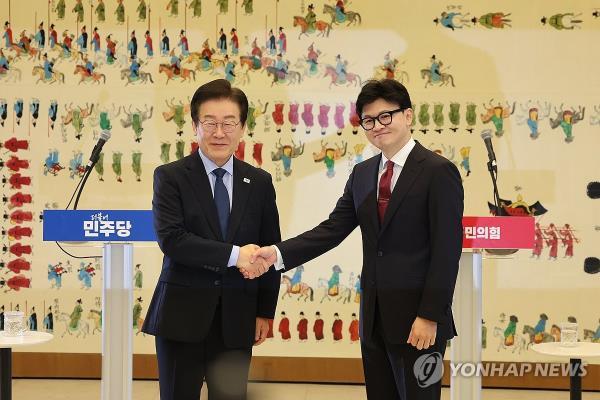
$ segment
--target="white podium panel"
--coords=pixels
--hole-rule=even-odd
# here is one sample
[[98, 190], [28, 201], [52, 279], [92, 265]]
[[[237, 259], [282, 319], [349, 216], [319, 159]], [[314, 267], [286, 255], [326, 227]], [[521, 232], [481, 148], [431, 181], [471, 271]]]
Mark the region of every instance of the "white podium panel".
[[[480, 251], [474, 250], [470, 252], [463, 252], [461, 256], [459, 270], [454, 294], [453, 311], [458, 336], [453, 339], [450, 348], [450, 362], [455, 365], [459, 363], [471, 363], [478, 366], [482, 359], [482, 255]], [[481, 400], [481, 376], [476, 375], [465, 377], [458, 375], [451, 378], [450, 388], [451, 394], [451, 400]]]
[[130, 400], [132, 396], [132, 378], [133, 302], [132, 281], [133, 245], [125, 243], [106, 243], [103, 247], [103, 265], [102, 330], [102, 367], [101, 400]]

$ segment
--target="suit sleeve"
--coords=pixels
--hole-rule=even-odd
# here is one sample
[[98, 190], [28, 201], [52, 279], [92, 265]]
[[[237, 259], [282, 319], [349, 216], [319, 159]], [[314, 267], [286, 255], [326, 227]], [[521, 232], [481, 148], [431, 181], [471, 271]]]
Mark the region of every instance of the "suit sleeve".
[[[268, 180], [267, 186], [261, 222], [260, 237], [260, 246], [266, 246], [278, 243], [281, 239], [279, 217], [276, 202], [276, 193], [272, 181]], [[268, 272], [264, 274], [259, 278], [259, 288], [257, 310], [257, 317], [273, 319], [275, 314], [280, 284], [280, 272], [275, 270], [272, 265]]]
[[154, 173], [154, 189], [152, 205], [154, 224], [159, 246], [164, 254], [177, 263], [194, 268], [202, 268], [217, 272], [224, 273], [232, 250], [232, 244], [206, 239], [187, 230], [184, 223], [184, 215], [180, 190], [174, 178], [170, 176], [167, 169], [159, 166]]
[[420, 306], [417, 315], [423, 318], [437, 322], [442, 320], [451, 306], [462, 248], [463, 187], [459, 171], [454, 164], [447, 162], [438, 166], [433, 173], [429, 196], [429, 232], [431, 243], [430, 263]]
[[339, 198], [334, 209], [330, 214], [328, 218], [311, 230], [305, 232], [300, 235], [285, 241], [277, 245], [282, 255], [282, 260], [285, 266], [285, 270], [292, 269], [325, 253], [340, 244], [358, 225], [358, 220], [355, 209], [352, 192], [353, 181], [355, 172], [353, 171], [349, 178], [345, 187], [343, 195]]

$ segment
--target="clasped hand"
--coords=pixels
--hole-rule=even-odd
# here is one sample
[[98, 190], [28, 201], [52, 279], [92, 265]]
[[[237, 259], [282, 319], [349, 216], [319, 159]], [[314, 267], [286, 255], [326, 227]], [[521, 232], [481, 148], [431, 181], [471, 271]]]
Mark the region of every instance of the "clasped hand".
[[277, 260], [277, 253], [272, 246], [262, 247], [253, 244], [249, 244], [240, 248], [240, 252], [236, 266], [238, 268], [245, 278], [250, 279], [256, 278], [267, 272], [270, 266], [274, 264]]

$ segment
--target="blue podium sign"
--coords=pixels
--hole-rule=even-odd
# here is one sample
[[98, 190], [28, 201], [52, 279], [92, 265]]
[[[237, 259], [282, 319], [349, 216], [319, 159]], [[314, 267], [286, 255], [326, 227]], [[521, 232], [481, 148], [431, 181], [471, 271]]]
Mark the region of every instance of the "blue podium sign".
[[43, 241], [76, 241], [124, 242], [157, 241], [153, 225], [153, 215], [151, 210], [43, 210]]

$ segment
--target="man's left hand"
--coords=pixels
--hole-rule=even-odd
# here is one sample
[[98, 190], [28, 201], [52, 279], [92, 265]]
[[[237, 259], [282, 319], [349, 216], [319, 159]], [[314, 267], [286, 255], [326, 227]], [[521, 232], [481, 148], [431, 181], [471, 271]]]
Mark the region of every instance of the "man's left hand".
[[437, 322], [425, 319], [417, 316], [413, 323], [409, 337], [407, 342], [418, 349], [418, 350], [427, 349], [435, 343], [437, 328]]
[[269, 325], [268, 321], [270, 321], [266, 318], [257, 317], [256, 320], [255, 335], [255, 339], [254, 346], [256, 346], [261, 344], [266, 340], [269, 329]]

